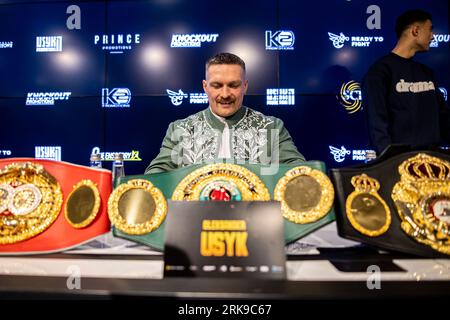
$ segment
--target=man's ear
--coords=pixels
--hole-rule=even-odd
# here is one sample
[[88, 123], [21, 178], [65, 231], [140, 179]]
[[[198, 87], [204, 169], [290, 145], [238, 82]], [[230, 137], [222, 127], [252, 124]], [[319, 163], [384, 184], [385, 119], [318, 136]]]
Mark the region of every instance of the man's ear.
[[244, 95], [247, 91], [248, 87], [248, 81], [246, 78], [244, 81]]
[[205, 92], [206, 94], [207, 84], [206, 80], [202, 80], [203, 89]]
[[413, 25], [411, 30], [411, 34], [416, 37], [417, 35], [418, 37], [419, 31], [420, 26], [418, 25]]

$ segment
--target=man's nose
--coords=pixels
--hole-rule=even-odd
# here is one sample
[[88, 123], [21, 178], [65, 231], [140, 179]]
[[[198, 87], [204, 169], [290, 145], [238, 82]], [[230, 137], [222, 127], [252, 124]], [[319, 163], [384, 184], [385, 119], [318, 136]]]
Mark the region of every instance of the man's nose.
[[226, 98], [230, 96], [230, 91], [229, 87], [225, 86], [223, 86], [221, 90], [221, 96], [224, 98]]

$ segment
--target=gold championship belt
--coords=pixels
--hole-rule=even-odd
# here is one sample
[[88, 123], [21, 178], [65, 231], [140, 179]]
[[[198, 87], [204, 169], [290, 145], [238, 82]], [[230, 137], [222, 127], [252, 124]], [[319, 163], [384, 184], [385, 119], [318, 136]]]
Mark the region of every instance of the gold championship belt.
[[401, 219], [401, 228], [406, 234], [421, 243], [426, 245], [439, 252], [450, 255], [450, 163], [441, 159], [420, 153], [416, 156], [408, 159], [399, 166], [400, 181], [395, 184], [391, 196], [395, 203], [398, 214]]
[[123, 184], [119, 185], [113, 192], [110, 197], [108, 203], [108, 211], [111, 222], [117, 229], [128, 234], [139, 235], [145, 234], [151, 232], [159, 227], [164, 220], [167, 212], [167, 204], [163, 194], [160, 190], [153, 185], [150, 181], [142, 179], [132, 179]]
[[286, 172], [282, 178], [278, 182], [274, 190], [274, 199], [281, 202], [281, 208], [284, 218], [294, 223], [303, 224], [315, 222], [325, 216], [330, 210], [333, 204], [334, 198], [334, 189], [332, 184], [328, 177], [320, 171], [306, 166], [298, 166]]
[[352, 226], [361, 233], [370, 237], [380, 236], [388, 230], [391, 223], [391, 214], [388, 206], [378, 193], [380, 186], [379, 182], [375, 179], [365, 174], [352, 177], [351, 182], [355, 189], [348, 197], [346, 201], [346, 215]]
[[202, 200], [225, 201], [266, 201], [270, 200], [270, 196], [269, 192], [264, 184], [256, 174], [241, 166], [233, 164], [226, 164], [220, 163], [205, 166], [192, 172], [183, 179], [176, 187], [172, 195], [172, 200]]
[[45, 231], [56, 219], [61, 209], [63, 200], [61, 188], [55, 178], [46, 171], [42, 165], [27, 162], [23, 163], [12, 163], [0, 170], [0, 244], [11, 244], [31, 238]]

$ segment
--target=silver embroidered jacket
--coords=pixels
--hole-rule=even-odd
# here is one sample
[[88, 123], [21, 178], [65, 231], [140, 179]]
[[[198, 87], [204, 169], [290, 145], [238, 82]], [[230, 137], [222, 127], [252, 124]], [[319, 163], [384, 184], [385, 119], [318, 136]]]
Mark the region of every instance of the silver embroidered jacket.
[[[230, 131], [228, 143], [231, 151], [231, 158], [238, 163], [259, 163], [263, 164], [276, 163], [289, 163], [293, 164], [305, 161], [303, 155], [299, 153], [282, 121], [277, 118], [268, 116], [244, 106], [242, 106], [234, 115], [224, 120]], [[219, 151], [225, 124], [212, 114], [211, 110], [208, 108], [184, 119], [175, 121], [170, 124], [158, 155], [150, 164], [145, 171], [146, 174], [169, 171], [186, 165], [202, 163], [212, 163], [219, 159]]]

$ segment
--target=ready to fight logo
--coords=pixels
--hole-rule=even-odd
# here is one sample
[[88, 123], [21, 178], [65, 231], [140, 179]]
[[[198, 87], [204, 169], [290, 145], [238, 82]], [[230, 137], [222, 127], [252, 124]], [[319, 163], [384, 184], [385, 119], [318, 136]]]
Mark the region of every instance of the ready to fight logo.
[[184, 93], [180, 88], [178, 91], [174, 91], [169, 89], [166, 89], [167, 94], [170, 99], [172, 104], [175, 106], [179, 106], [183, 103], [184, 99], [190, 98], [189, 99], [189, 103], [192, 104], [208, 104], [208, 98], [206, 94], [207, 93], [188, 93], [190, 94]]
[[337, 49], [343, 48], [346, 42], [350, 41], [351, 47], [369, 47], [372, 43], [376, 42], [380, 43], [384, 41], [384, 38], [380, 36], [346, 36], [344, 33], [340, 32], [339, 35], [334, 33], [328, 32], [328, 36], [333, 45]]

